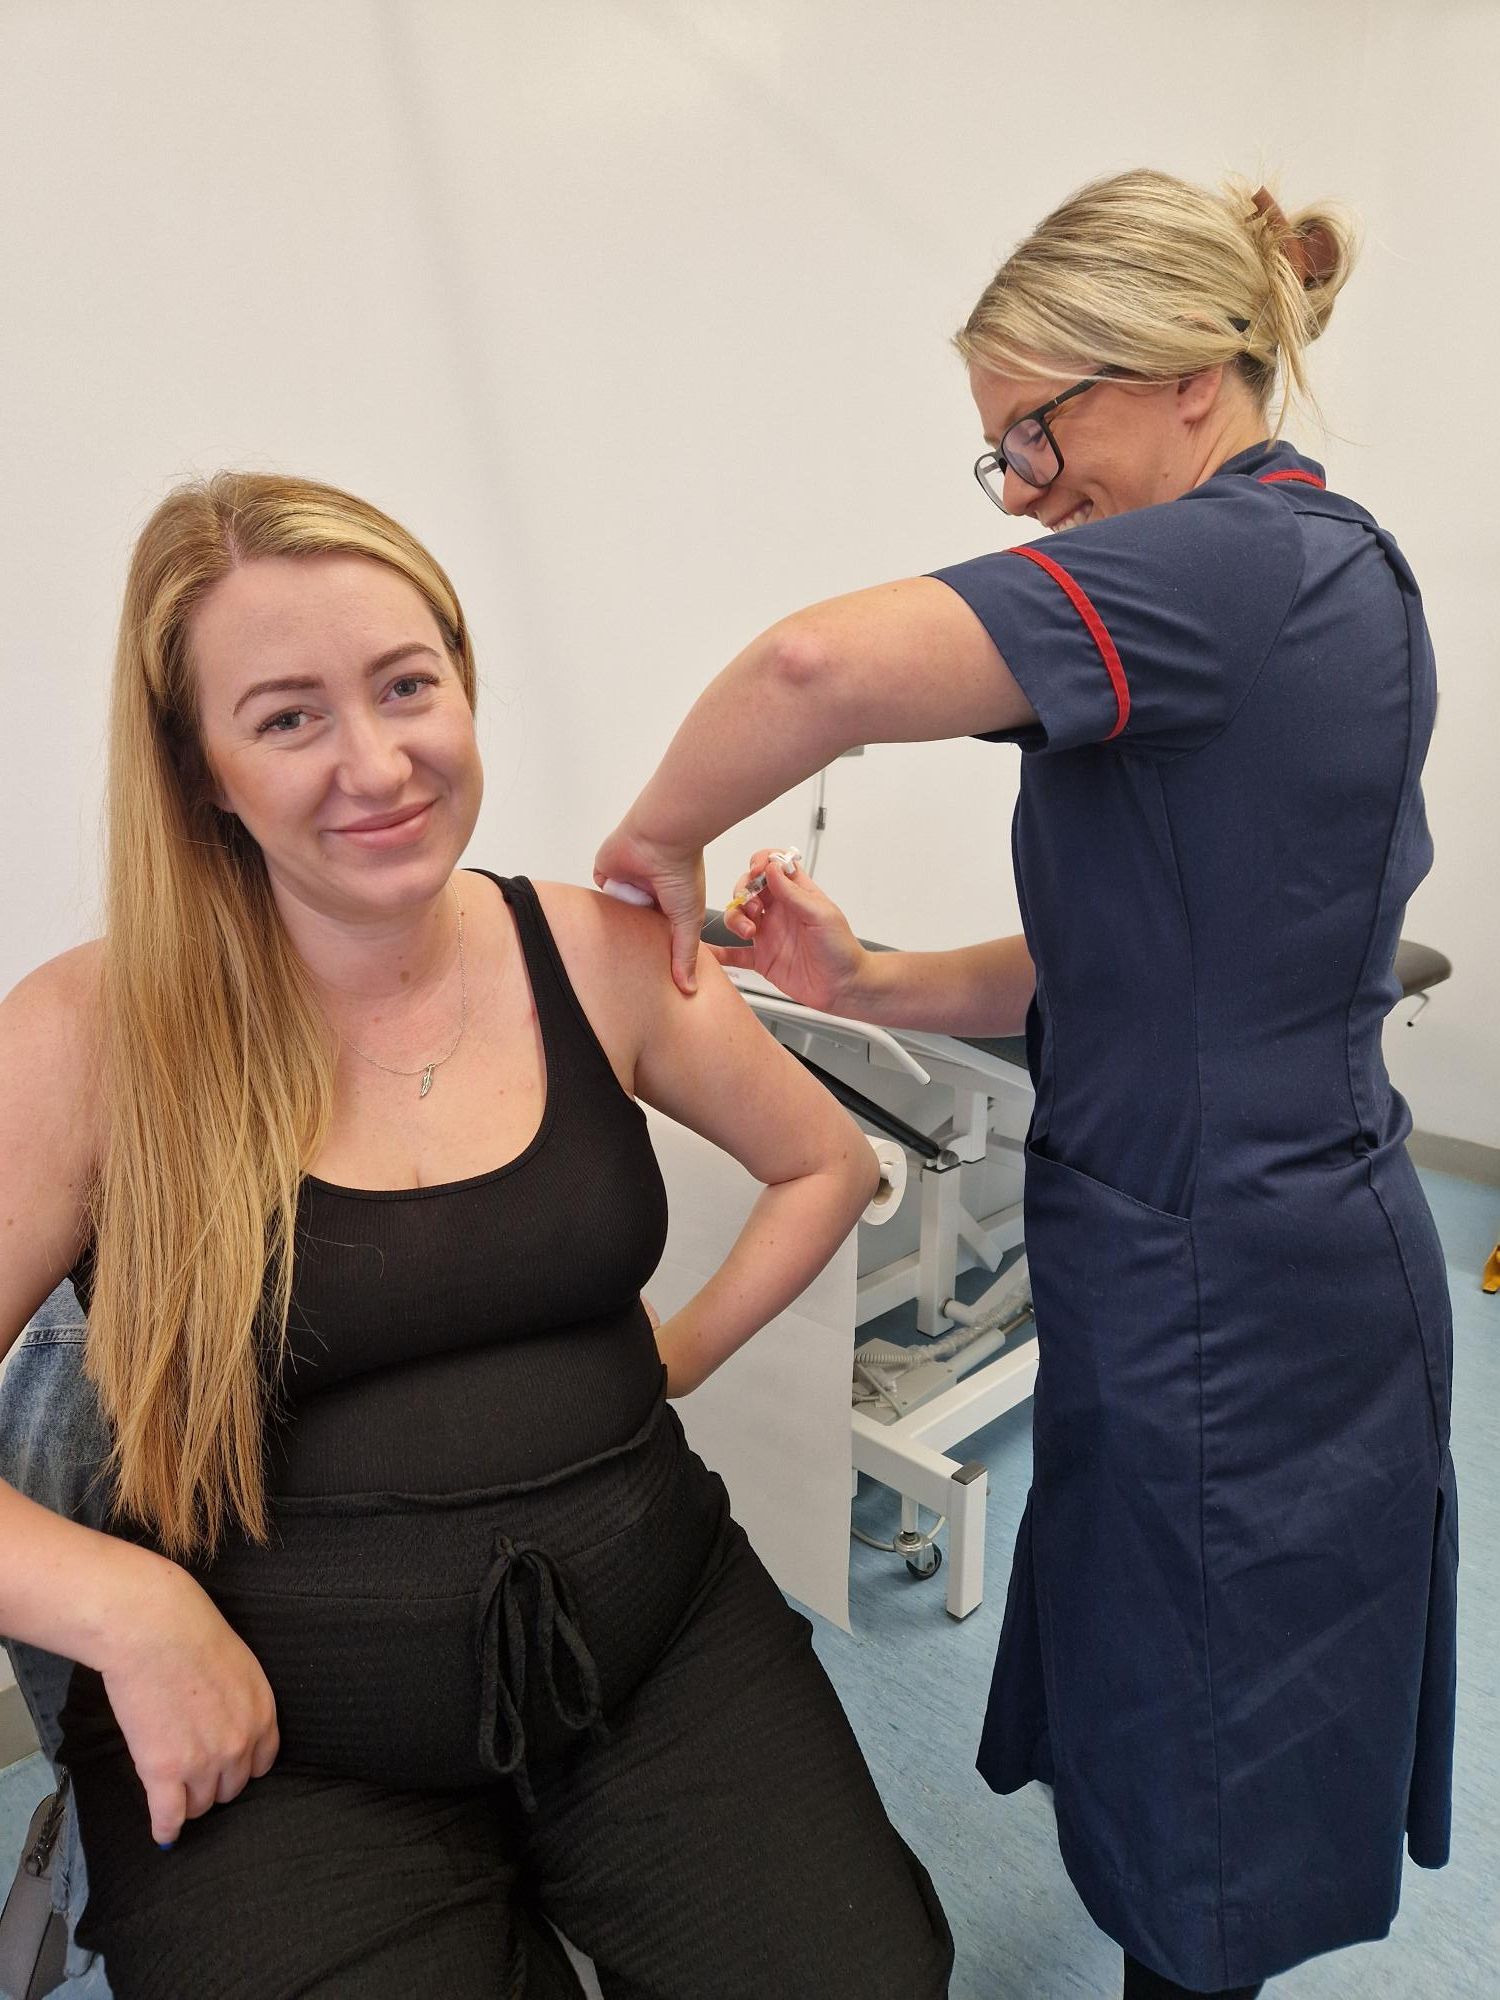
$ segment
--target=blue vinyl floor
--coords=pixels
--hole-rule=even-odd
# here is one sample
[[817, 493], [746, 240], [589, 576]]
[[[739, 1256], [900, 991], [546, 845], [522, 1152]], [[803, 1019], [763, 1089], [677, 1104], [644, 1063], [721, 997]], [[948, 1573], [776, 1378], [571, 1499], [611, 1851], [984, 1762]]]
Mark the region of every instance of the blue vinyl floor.
[[[841, 1695], [895, 1820], [931, 1869], [956, 1933], [959, 1954], [952, 2000], [1109, 2000], [1119, 1992], [1119, 1951], [1093, 1927], [1058, 1860], [1047, 1801], [1036, 1787], [1008, 1800], [992, 1796], [973, 1769], [973, 1756], [1003, 1607], [1010, 1548], [1030, 1477], [1029, 1405], [1002, 1418], [965, 1447], [989, 1466], [986, 1596], [981, 1608], [959, 1625], [943, 1611], [943, 1580], [915, 1582], [897, 1559], [852, 1545], [851, 1635], [820, 1623], [817, 1648]], [[1457, 1381], [1454, 1432], [1465, 1553], [1453, 1861], [1434, 1875], [1408, 1866], [1401, 1913], [1389, 1940], [1303, 1965], [1271, 1984], [1275, 2000], [1500, 2000], [1500, 1586], [1494, 1559], [1500, 1544], [1500, 1297], [1481, 1294], [1478, 1274], [1500, 1231], [1500, 1191], [1428, 1172], [1423, 1175], [1446, 1250], [1455, 1306]], [[46, 1767], [35, 1757], [0, 1775], [0, 1884], [9, 1882], [30, 1808], [48, 1787]], [[868, 1487], [856, 1502], [856, 1524], [885, 1540], [900, 1522], [896, 1500]]]

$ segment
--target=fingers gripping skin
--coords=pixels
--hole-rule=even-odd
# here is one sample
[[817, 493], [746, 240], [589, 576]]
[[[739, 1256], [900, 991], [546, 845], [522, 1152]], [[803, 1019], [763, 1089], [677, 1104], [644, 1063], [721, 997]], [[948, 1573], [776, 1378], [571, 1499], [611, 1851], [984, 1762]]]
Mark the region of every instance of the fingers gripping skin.
[[724, 917], [726, 926], [748, 942], [739, 947], [709, 947], [722, 964], [756, 971], [796, 1002], [833, 1012], [850, 1012], [868, 955], [840, 910], [800, 866], [790, 875], [771, 849], [756, 852], [733, 894], [740, 895], [749, 881], [764, 872], [766, 886]]
[[696, 991], [696, 968], [704, 910], [704, 864], [701, 850], [669, 848], [642, 840], [621, 827], [602, 844], [595, 861], [594, 882], [602, 888], [607, 880], [644, 891], [670, 922], [673, 980], [685, 995]]
[[164, 1847], [176, 1841], [184, 1822], [235, 1798], [253, 1777], [265, 1776], [280, 1750], [274, 1696], [257, 1660], [193, 1579], [170, 1564], [155, 1603], [102, 1673], [111, 1706], [147, 1796], [153, 1838]]

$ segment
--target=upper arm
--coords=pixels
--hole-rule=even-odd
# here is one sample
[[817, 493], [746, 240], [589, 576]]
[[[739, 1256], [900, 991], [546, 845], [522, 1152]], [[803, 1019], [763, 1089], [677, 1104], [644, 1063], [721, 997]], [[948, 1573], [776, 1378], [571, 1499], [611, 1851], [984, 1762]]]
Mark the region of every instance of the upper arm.
[[964, 597], [932, 577], [917, 577], [860, 591], [811, 606], [784, 627], [784, 670], [820, 677], [827, 697], [838, 705], [849, 742], [918, 741], [1021, 728], [1036, 721], [1034, 708], [1004, 660], [991, 632]]
[[94, 944], [62, 955], [31, 974], [0, 1005], [0, 1291], [0, 1355], [11, 1346], [32, 1314], [72, 1267], [81, 1248], [102, 1135], [97, 1046], [100, 949]]
[[983, 732], [1016, 736], [1027, 750], [1061, 750], [1117, 740], [1124, 746], [1177, 754], [1206, 744], [1231, 718], [1275, 640], [1300, 583], [1303, 556], [1296, 518], [1277, 496], [1237, 478], [1168, 503], [1141, 509], [940, 572], [941, 584], [961, 596], [1006, 654], [1013, 675], [1031, 699], [1034, 727]]
[[665, 918], [653, 910], [628, 906], [591, 890], [546, 882], [537, 886], [558, 948], [589, 1022], [624, 1089], [728, 1152], [765, 1185], [783, 1181], [860, 1154], [864, 1144], [858, 1129], [831, 1097], [762, 1026], [709, 952], [699, 953], [697, 994], [685, 997], [672, 980]]
[[757, 1180], [770, 1185], [838, 1165], [865, 1151], [859, 1130], [824, 1088], [768, 1033], [710, 953], [700, 953], [697, 994], [684, 997], [671, 980], [663, 939], [656, 940], [644, 970], [651, 977], [650, 1005], [636, 1070], [637, 1094], [646, 1102], [734, 1156]]

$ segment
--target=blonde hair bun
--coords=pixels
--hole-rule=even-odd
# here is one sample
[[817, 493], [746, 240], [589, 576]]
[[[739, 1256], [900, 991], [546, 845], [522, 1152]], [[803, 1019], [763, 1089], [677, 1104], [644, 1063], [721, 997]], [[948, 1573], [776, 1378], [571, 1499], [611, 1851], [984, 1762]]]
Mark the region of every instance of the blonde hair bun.
[[1085, 375], [1106, 369], [1151, 381], [1171, 381], [1214, 366], [1236, 367], [1266, 414], [1276, 399], [1310, 401], [1304, 359], [1306, 347], [1321, 334], [1356, 258], [1357, 235], [1351, 219], [1331, 204], [1307, 208], [1288, 218], [1269, 191], [1235, 177], [1214, 191], [1147, 168], [1093, 181], [1069, 197], [1018, 245], [985, 289], [954, 343], [970, 364], [1012, 376]]

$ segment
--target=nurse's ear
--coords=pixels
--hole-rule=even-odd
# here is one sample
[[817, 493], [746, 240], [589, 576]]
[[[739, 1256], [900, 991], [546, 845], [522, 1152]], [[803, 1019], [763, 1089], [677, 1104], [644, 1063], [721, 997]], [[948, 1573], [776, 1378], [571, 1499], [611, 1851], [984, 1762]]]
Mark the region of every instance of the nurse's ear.
[[1175, 386], [1176, 415], [1186, 424], [1195, 424], [1207, 416], [1218, 405], [1225, 372], [1223, 364], [1216, 364], [1191, 375], [1179, 378]]

